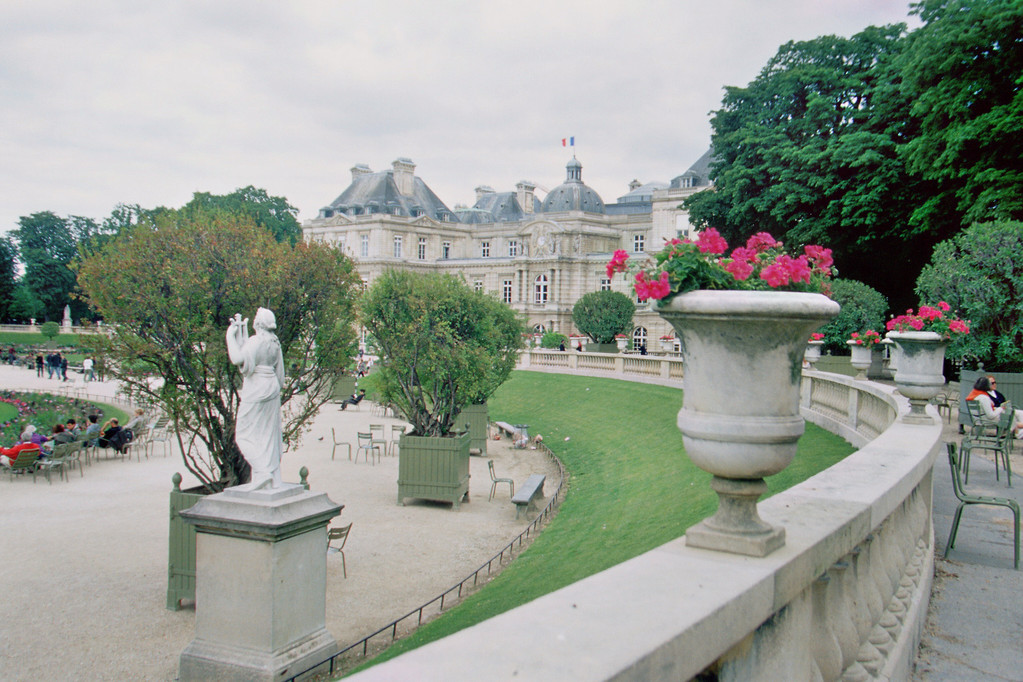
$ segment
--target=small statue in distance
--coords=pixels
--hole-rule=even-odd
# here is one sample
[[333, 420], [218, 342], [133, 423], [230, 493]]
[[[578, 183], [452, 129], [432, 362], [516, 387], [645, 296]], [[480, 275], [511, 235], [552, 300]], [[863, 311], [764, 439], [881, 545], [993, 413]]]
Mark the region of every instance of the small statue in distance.
[[273, 332], [276, 327], [275, 313], [265, 308], [259, 308], [253, 321], [254, 335], [248, 335], [248, 319], [236, 314], [231, 321], [225, 337], [230, 361], [239, 367], [244, 379], [240, 395], [240, 403], [235, 432], [235, 440], [242, 454], [251, 467], [251, 480], [245, 489], [254, 490], [267, 487], [276, 488], [282, 485], [280, 464], [283, 447], [280, 391], [284, 383], [284, 364], [279, 340]]

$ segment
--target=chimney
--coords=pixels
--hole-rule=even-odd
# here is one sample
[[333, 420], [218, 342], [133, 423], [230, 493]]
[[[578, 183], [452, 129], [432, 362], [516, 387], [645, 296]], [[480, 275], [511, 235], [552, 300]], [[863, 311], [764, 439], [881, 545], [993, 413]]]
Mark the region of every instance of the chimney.
[[628, 186], [630, 192], [642, 186], [642, 183], [637, 179], [635, 179], [629, 183]]
[[351, 168], [352, 182], [354, 183], [359, 176], [372, 173], [371, 169], [365, 164], [357, 164]]
[[476, 202], [479, 202], [482, 198], [484, 196], [488, 194], [492, 194], [496, 191], [492, 187], [484, 185], [480, 185], [475, 188], [476, 198]]
[[517, 198], [521, 207], [526, 214], [532, 214], [534, 210], [534, 192], [536, 184], [523, 180], [516, 184]]
[[410, 158], [400, 157], [392, 163], [394, 181], [399, 193], [405, 196], [412, 196], [414, 193], [414, 175], [415, 165]]

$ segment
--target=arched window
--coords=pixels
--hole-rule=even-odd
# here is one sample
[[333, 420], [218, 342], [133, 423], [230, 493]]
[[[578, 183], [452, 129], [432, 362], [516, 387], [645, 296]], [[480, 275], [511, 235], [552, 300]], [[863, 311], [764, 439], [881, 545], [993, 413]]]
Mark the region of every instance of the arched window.
[[542, 324], [538, 324], [533, 327], [533, 333], [540, 335], [546, 334], [546, 327]]
[[538, 305], [548, 303], [548, 286], [549, 282], [547, 277], [544, 273], [535, 278], [534, 283], [534, 303]]
[[648, 336], [646, 328], [642, 327], [636, 327], [632, 333], [633, 349], [637, 350], [642, 346], [646, 345]]

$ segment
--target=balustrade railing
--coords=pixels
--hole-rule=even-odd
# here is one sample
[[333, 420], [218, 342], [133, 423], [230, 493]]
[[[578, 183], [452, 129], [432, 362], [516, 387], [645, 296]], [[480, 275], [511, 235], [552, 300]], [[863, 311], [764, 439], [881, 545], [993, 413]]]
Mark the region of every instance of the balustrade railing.
[[[860, 449], [825, 471], [759, 504], [761, 517], [786, 528], [787, 544], [767, 557], [755, 558], [688, 548], [683, 537], [477, 625], [352, 676], [355, 680], [480, 678], [614, 680], [685, 680], [711, 669], [720, 680], [773, 679], [908, 680], [926, 613], [933, 571], [933, 532], [931, 512], [931, 469], [940, 447], [941, 425], [905, 425], [896, 418], [908, 410], [908, 402], [888, 386], [810, 370], [803, 373], [802, 410], [805, 417], [857, 445]], [[523, 355], [522, 369], [538, 369], [559, 361], [535, 351]], [[614, 358], [615, 370], [625, 376], [626, 362]], [[650, 371], [644, 363], [629, 371]], [[582, 367], [569, 359], [570, 372]]]

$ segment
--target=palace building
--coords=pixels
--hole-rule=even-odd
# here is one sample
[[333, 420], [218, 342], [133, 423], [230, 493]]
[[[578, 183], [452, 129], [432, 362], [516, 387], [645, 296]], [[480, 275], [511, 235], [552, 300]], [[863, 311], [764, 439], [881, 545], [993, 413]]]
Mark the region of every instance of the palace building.
[[[305, 239], [333, 244], [350, 255], [367, 284], [388, 267], [458, 274], [477, 290], [490, 292], [523, 314], [535, 332], [557, 331], [569, 335], [577, 333], [572, 320], [573, 305], [584, 293], [609, 288], [631, 295], [629, 284], [621, 275], [610, 281], [604, 267], [617, 248], [641, 257], [648, 249], [659, 250], [666, 239], [692, 236], [693, 228], [680, 204], [689, 195], [708, 188], [709, 151], [686, 171], [669, 182], [628, 183], [628, 192], [609, 205], [582, 180], [582, 165], [574, 156], [567, 164], [565, 181], [539, 198], [536, 183], [521, 180], [512, 191], [497, 191], [485, 185], [477, 186], [475, 205], [450, 209], [415, 173], [416, 165], [408, 158], [396, 159], [389, 170], [373, 171], [363, 163], [353, 167], [351, 184], [315, 218], [303, 223]], [[672, 327], [638, 301], [631, 341], [634, 349], [645, 343], [651, 350], [675, 342]]]

